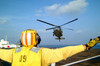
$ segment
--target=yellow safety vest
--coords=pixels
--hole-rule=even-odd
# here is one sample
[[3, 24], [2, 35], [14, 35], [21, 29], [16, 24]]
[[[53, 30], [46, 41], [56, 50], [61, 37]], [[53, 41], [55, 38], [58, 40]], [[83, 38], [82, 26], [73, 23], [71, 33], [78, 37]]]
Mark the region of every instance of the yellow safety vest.
[[24, 47], [19, 47], [21, 48], [16, 48], [13, 52], [13, 59], [12, 66], [41, 66], [41, 61], [42, 63], [41, 58], [41, 49], [43, 48], [39, 48], [33, 47], [34, 48]]

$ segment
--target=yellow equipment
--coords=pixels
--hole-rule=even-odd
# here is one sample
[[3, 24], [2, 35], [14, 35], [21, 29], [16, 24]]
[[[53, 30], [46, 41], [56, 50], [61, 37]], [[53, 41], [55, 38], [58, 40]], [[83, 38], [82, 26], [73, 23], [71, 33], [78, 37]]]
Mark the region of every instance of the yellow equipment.
[[40, 43], [41, 39], [37, 32], [36, 31], [32, 29], [28, 29], [28, 30], [23, 31], [21, 35], [21, 42], [23, 46], [27, 47], [31, 47], [35, 46]]

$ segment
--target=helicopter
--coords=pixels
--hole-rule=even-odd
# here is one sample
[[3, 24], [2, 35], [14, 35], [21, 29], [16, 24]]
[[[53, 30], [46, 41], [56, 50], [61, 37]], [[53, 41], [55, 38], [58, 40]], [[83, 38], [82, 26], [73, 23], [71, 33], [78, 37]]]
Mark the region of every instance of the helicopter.
[[[43, 23], [53, 26], [54, 26], [54, 27], [46, 29], [46, 30], [50, 30], [53, 29], [53, 36], [56, 36], [58, 38], [54, 38], [60, 41], [61, 39], [64, 40], [66, 38], [61, 38], [62, 35], [63, 37], [63, 32], [61, 28], [61, 27], [65, 25], [73, 22], [79, 19], [77, 18], [68, 22], [58, 26], [47, 22], [45, 21], [43, 21], [39, 19], [36, 20]], [[73, 32], [73, 29], [67, 28], [68, 30], [72, 30]]]

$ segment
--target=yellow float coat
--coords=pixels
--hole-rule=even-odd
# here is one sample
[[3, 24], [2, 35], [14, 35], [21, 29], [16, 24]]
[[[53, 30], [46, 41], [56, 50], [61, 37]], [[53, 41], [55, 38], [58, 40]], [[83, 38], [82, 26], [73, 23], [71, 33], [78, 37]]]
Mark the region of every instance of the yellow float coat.
[[34, 48], [26, 47], [21, 47], [23, 48], [18, 48], [13, 51], [13, 59], [12, 66], [41, 66], [41, 49], [40, 48], [32, 47]]
[[[41, 51], [41, 62], [42, 66], [47, 66], [51, 64], [52, 63], [58, 62], [64, 59], [67, 59], [68, 57], [72, 57], [71, 56], [76, 54], [85, 50], [84, 46], [83, 45], [79, 45], [77, 46], [71, 46], [60, 48], [55, 49], [43, 48]], [[4, 60], [5, 61], [9, 62], [13, 64], [16, 63], [17, 64], [15, 59], [14, 61], [13, 58], [13, 51], [14, 53], [15, 49], [0, 49], [0, 59]], [[25, 48], [27, 47], [22, 47], [22, 49]], [[27, 50], [24, 51], [31, 51], [27, 49]], [[34, 61], [30, 61], [29, 63], [33, 62]], [[30, 65], [28, 64], [28, 66], [32, 66]], [[17, 66], [19, 65], [15, 65]], [[27, 56], [28, 56], [28, 55], [27, 54]], [[23, 56], [23, 58], [24, 58], [24, 57]], [[39, 57], [39, 59], [40, 59], [40, 58]], [[24, 59], [24, 61], [25, 61], [25, 60]], [[28, 62], [28, 61], [27, 60], [27, 62]]]

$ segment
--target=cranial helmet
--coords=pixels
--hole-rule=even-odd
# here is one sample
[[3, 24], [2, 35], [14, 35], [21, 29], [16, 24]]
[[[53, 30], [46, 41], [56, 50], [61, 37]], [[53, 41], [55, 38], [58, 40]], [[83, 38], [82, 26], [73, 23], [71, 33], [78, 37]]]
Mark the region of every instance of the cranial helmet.
[[23, 31], [21, 35], [21, 42], [23, 46], [30, 47], [36, 46], [40, 43], [41, 39], [37, 32], [36, 31], [32, 29], [28, 29], [28, 30]]

